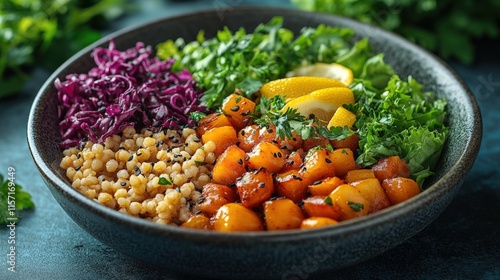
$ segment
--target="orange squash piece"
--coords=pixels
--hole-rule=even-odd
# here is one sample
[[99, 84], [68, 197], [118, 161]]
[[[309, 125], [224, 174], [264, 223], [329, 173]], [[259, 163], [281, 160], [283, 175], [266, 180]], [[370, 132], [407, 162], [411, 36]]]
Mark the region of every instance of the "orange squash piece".
[[231, 124], [228, 119], [225, 115], [218, 112], [214, 112], [214, 113], [209, 114], [203, 118], [198, 122], [198, 126], [196, 130], [198, 134], [198, 135], [202, 135], [207, 131], [215, 127], [230, 126], [231, 126]]
[[314, 182], [310, 185], [308, 187], [309, 193], [313, 196], [325, 196], [330, 194], [334, 189], [343, 184], [346, 182], [338, 177], [334, 176], [335, 177], [328, 177], [322, 180]]
[[338, 205], [333, 204], [328, 196], [312, 196], [303, 200], [303, 207], [308, 217], [325, 217], [330, 218], [334, 220], [339, 220], [342, 214], [341, 209]]
[[369, 169], [354, 169], [356, 170], [351, 170], [346, 173], [344, 180], [345, 178], [346, 183], [350, 183], [366, 179], [372, 178], [376, 178], [374, 174], [373, 170]]
[[287, 171], [294, 170], [298, 170], [302, 164], [303, 162], [302, 158], [299, 152], [295, 151], [294, 151], [289, 154], [286, 157], [285, 165], [281, 171], [282, 173]]
[[236, 135], [236, 130], [231, 126], [223, 126], [221, 127], [215, 127], [207, 131], [202, 135], [202, 139], [203, 143], [207, 143], [209, 141], [213, 141], [216, 146], [214, 153], [216, 157], [220, 156], [229, 146], [234, 145], [239, 141]]
[[352, 151], [356, 151], [358, 149], [359, 145], [359, 136], [356, 134], [354, 134], [342, 140], [330, 140], [330, 143], [334, 149], [348, 148], [349, 149]]
[[354, 157], [354, 153], [349, 149], [345, 148], [341, 149], [337, 149], [330, 153], [330, 158], [332, 162], [336, 172], [336, 175], [341, 178], [342, 178], [346, 175], [348, 171], [356, 169], [356, 165]]
[[251, 115], [254, 111], [256, 106], [254, 102], [247, 98], [243, 96], [233, 93], [224, 99], [221, 109], [228, 118], [233, 127], [239, 130], [248, 125], [251, 120], [252, 120]]
[[357, 189], [350, 185], [345, 184], [338, 187], [328, 196], [331, 202], [334, 206], [339, 208], [341, 213], [338, 220], [341, 221], [363, 216], [367, 215], [370, 208], [369, 202], [365, 199]]
[[369, 207], [368, 209], [368, 213], [373, 213], [381, 210], [390, 206], [391, 204], [384, 190], [381, 185], [379, 180], [375, 178], [366, 179], [354, 182], [349, 184], [355, 187], [368, 202]]
[[198, 207], [205, 215], [211, 216], [215, 214], [220, 207], [228, 203], [235, 202], [237, 198], [236, 192], [231, 188], [225, 185], [218, 184], [212, 183], [208, 183], [203, 186], [202, 191], [202, 197], [198, 203]]
[[286, 155], [276, 144], [269, 142], [261, 142], [256, 145], [248, 155], [248, 165], [250, 170], [255, 169], [264, 168], [273, 173], [279, 172], [284, 166], [286, 161]]
[[253, 211], [249, 209], [238, 203], [229, 203], [219, 208], [219, 209], [212, 219], [212, 226], [215, 231], [228, 232], [256, 231], [261, 231], [265, 229], [262, 222], [258, 215]]
[[331, 177], [335, 176], [336, 172], [336, 168], [331, 159], [330, 152], [325, 148], [320, 147], [316, 147], [308, 151], [303, 161], [303, 167], [298, 172], [303, 176], [306, 181], [313, 182], [323, 179], [327, 177]]
[[324, 227], [338, 224], [338, 221], [335, 220], [330, 218], [324, 217], [311, 217], [306, 219], [305, 219], [301, 222], [300, 229], [312, 229]]
[[189, 218], [188, 220], [181, 224], [181, 227], [186, 228], [194, 229], [207, 230], [211, 229], [211, 223], [209, 218], [202, 214], [197, 214], [199, 215], [194, 215]]
[[415, 196], [421, 192], [421, 190], [419, 186], [413, 179], [401, 177], [392, 178], [386, 179], [382, 182], [382, 186], [386, 193], [388, 198], [392, 205], [402, 202], [414, 196]]
[[300, 207], [291, 200], [286, 198], [279, 198], [275, 200], [267, 201], [264, 204], [264, 211], [265, 223], [268, 230], [277, 230], [296, 229], [300, 227], [301, 223], [304, 218], [304, 215]]
[[246, 172], [247, 164], [245, 159], [247, 155], [245, 152], [235, 145], [231, 145], [233, 146], [228, 147], [221, 156], [217, 158], [216, 162], [212, 170], [212, 176], [213, 182], [224, 185], [228, 186], [235, 183], [236, 179]]
[[272, 174], [264, 168], [260, 168], [260, 169], [252, 171], [246, 172], [236, 181], [237, 192], [238, 192], [242, 205], [249, 208], [258, 207], [264, 202], [269, 199], [272, 195], [274, 191], [274, 184]]
[[372, 166], [372, 170], [373, 170], [376, 177], [382, 182], [386, 179], [391, 178], [397, 177], [401, 177], [410, 178], [410, 171], [408, 166], [406, 162], [398, 156], [391, 156], [386, 158], [380, 159], [377, 163]]
[[302, 176], [298, 172], [297, 170], [290, 170], [283, 173], [277, 174], [274, 179], [276, 191], [279, 196], [283, 196], [291, 200], [296, 203], [300, 202], [300, 201], [306, 197], [307, 193], [307, 189], [309, 182], [304, 180]]

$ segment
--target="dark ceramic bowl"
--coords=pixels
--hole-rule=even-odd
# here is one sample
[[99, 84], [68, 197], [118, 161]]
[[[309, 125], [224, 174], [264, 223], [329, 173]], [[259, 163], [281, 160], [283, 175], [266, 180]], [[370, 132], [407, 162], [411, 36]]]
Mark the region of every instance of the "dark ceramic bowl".
[[[461, 79], [446, 65], [434, 56], [403, 39], [380, 29], [343, 18], [294, 10], [267, 8], [232, 8], [228, 10], [210, 10], [158, 20], [148, 24], [122, 30], [102, 39], [78, 53], [63, 65], [48, 79], [39, 92], [32, 107], [28, 125], [28, 144], [34, 160], [49, 189], [68, 215], [90, 234], [107, 245], [135, 258], [183, 273], [220, 278], [240, 279], [245, 278], [276, 278], [291, 279], [321, 271], [345, 267], [375, 256], [390, 249], [416, 234], [437, 217], [454, 197], [475, 159], [479, 149], [482, 133], [481, 115], [473, 95]], [[352, 28], [361, 37], [368, 37], [376, 50], [385, 53], [385, 58], [402, 77], [411, 74], [429, 90], [448, 100], [449, 123], [451, 134], [437, 167], [436, 174], [428, 182], [428, 188], [417, 196], [405, 202], [368, 216], [344, 222], [337, 226], [307, 231], [264, 232], [227, 234], [218, 232], [198, 231], [159, 225], [114, 211], [87, 198], [72, 188], [58, 164], [61, 158], [61, 150], [57, 147], [60, 140], [56, 107], [57, 101], [54, 80], [72, 73], [86, 72], [92, 67], [91, 50], [100, 45], [107, 46], [110, 38], [114, 38], [118, 49], [132, 48], [138, 40], [153, 46], [169, 38], [183, 37], [188, 41], [193, 40], [200, 29], [205, 29], [207, 39], [226, 25], [232, 30], [242, 27], [252, 31], [259, 23], [267, 22], [276, 14], [284, 17], [284, 26], [296, 32], [305, 26], [316, 26], [321, 23]]]

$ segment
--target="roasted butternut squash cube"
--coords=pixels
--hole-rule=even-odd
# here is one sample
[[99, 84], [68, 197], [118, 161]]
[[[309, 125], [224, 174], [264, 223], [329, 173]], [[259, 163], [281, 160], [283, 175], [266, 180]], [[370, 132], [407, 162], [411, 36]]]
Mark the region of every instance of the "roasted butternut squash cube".
[[306, 151], [308, 151], [314, 148], [319, 146], [320, 147], [326, 148], [329, 144], [330, 146], [330, 141], [329, 139], [322, 136], [317, 136], [315, 137], [310, 137], [306, 139], [303, 140], [302, 144], [302, 148]]
[[228, 186], [235, 183], [237, 178], [246, 172], [247, 167], [247, 163], [245, 159], [247, 155], [245, 152], [235, 145], [232, 145], [227, 148], [221, 156], [217, 158], [216, 162], [212, 170], [212, 176], [213, 182], [224, 185]]
[[254, 147], [256, 145], [261, 142], [271, 142], [275, 141], [276, 135], [275, 126], [273, 125], [267, 126], [269, 127], [256, 125], [250, 125], [245, 127], [238, 132], [238, 136], [239, 146], [242, 149], [246, 152], [250, 152]]
[[335, 169], [336, 175], [337, 176], [341, 178], [342, 178], [346, 175], [348, 171], [356, 169], [356, 165], [355, 161], [354, 154], [350, 149], [344, 148], [342, 149], [337, 149], [330, 153], [330, 158], [332, 162]]
[[372, 178], [376, 178], [374, 174], [373, 170], [369, 169], [355, 169], [347, 172], [344, 179], [345, 179], [346, 183], [350, 183], [366, 179]]
[[238, 137], [239, 147], [246, 152], [250, 152], [257, 143], [259, 143], [259, 130], [260, 130], [259, 126], [254, 124], [255, 125], [250, 125], [245, 127], [239, 131], [237, 137]]
[[264, 202], [264, 211], [265, 223], [268, 230], [277, 230], [296, 229], [300, 227], [301, 223], [304, 218], [304, 215], [301, 208], [291, 200], [286, 198], [278, 198], [278, 199]]
[[303, 220], [300, 226], [300, 229], [312, 229], [319, 228], [327, 226], [336, 225], [339, 223], [335, 220], [330, 218], [324, 217], [311, 217]]
[[198, 135], [202, 135], [207, 131], [215, 127], [230, 126], [232, 126], [227, 117], [219, 112], [215, 112], [210, 114], [209, 114], [203, 118], [198, 122], [198, 126], [196, 130], [198, 134]]
[[188, 220], [181, 224], [181, 227], [186, 228], [195, 229], [206, 230], [210, 230], [211, 228], [211, 224], [210, 219], [206, 216], [202, 214], [197, 214], [199, 215], [194, 215], [189, 218]]
[[329, 177], [334, 177], [336, 173], [335, 165], [333, 163], [331, 159], [330, 152], [325, 148], [319, 146], [309, 150], [304, 158], [303, 163], [303, 168], [299, 169], [299, 173], [309, 182], [313, 182]]
[[273, 173], [279, 172], [284, 166], [286, 161], [286, 154], [275, 144], [271, 142], [261, 142], [256, 145], [248, 155], [248, 165], [251, 170], [254, 169], [264, 168]]
[[295, 151], [294, 151], [289, 154], [286, 157], [285, 165], [281, 171], [283, 173], [287, 171], [294, 170], [299, 170], [299, 169], [303, 162], [302, 158], [299, 152]]
[[283, 196], [291, 200], [296, 203], [300, 202], [302, 200], [306, 197], [307, 193], [307, 189], [309, 182], [304, 180], [301, 174], [299, 174], [297, 170], [290, 170], [283, 173], [277, 174], [274, 179], [275, 183], [276, 192], [277, 192], [279, 196]]
[[247, 172], [244, 173], [236, 182], [237, 191], [239, 195], [242, 205], [249, 208], [260, 207], [262, 203], [269, 199], [272, 195], [274, 191], [274, 185], [272, 173], [264, 168], [260, 168], [260, 169]]
[[290, 138], [278, 139], [279, 145], [280, 147], [284, 147], [289, 150], [294, 151], [302, 147], [303, 142], [302, 138], [296, 131], [292, 131], [292, 137]]
[[341, 221], [363, 216], [367, 215], [370, 208], [369, 202], [361, 194], [359, 190], [352, 186], [347, 184], [345, 184], [338, 187], [328, 196], [332, 205], [340, 209], [341, 214], [338, 220]]
[[251, 116], [255, 109], [255, 103], [249, 99], [241, 95], [236, 94], [232, 94], [224, 99], [222, 106], [222, 110], [229, 120], [233, 127], [239, 130], [248, 125], [252, 119]]
[[338, 177], [334, 176], [335, 177], [328, 177], [322, 180], [314, 182], [310, 185], [308, 187], [309, 193], [313, 196], [325, 196], [330, 194], [334, 189], [343, 184], [346, 182]]
[[386, 179], [382, 182], [382, 186], [386, 193], [388, 198], [392, 205], [402, 202], [414, 196], [415, 196], [421, 192], [421, 190], [419, 186], [413, 179], [401, 177], [392, 178]]
[[202, 135], [202, 139], [203, 143], [207, 143], [209, 141], [213, 141], [216, 147], [214, 153], [216, 157], [220, 156], [229, 146], [234, 145], [239, 141], [236, 135], [236, 130], [231, 126], [223, 126], [221, 127], [215, 127], [207, 131]]
[[220, 207], [228, 203], [235, 202], [238, 198], [235, 190], [225, 185], [218, 184], [212, 183], [208, 183], [203, 186], [202, 191], [202, 197], [198, 203], [198, 207], [205, 215], [211, 216], [215, 214]]
[[228, 232], [260, 231], [264, 230], [263, 224], [259, 216], [253, 211], [249, 209], [238, 203], [229, 203], [219, 208], [219, 209], [212, 219], [212, 226], [215, 231]]
[[381, 182], [389, 178], [401, 177], [410, 178], [410, 171], [408, 166], [406, 162], [398, 156], [391, 156], [386, 158], [380, 159], [376, 164], [372, 166], [372, 171], [373, 169], [375, 175]]
[[328, 196], [312, 196], [303, 200], [303, 207], [308, 217], [325, 217], [330, 218], [334, 220], [339, 220], [342, 213], [341, 208], [337, 205], [333, 204]]
[[391, 204], [384, 190], [381, 185], [379, 180], [375, 178], [366, 179], [357, 181], [349, 184], [355, 187], [368, 202], [369, 206], [368, 213], [373, 213], [381, 210], [390, 206]]
[[356, 151], [359, 147], [359, 136], [356, 134], [354, 134], [342, 140], [330, 140], [330, 143], [334, 149], [348, 148], [352, 151]]

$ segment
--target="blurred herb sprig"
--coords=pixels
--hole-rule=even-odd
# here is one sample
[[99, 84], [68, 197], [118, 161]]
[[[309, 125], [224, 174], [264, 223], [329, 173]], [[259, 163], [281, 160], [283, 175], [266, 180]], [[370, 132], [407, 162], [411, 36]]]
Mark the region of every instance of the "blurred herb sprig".
[[100, 38], [104, 27], [112, 20], [123, 14], [128, 7], [125, 0], [1, 0], [0, 8], [0, 98], [15, 94], [21, 90], [25, 83], [30, 77], [30, 70], [36, 65], [52, 70], [56, 68], [72, 55], [84, 47]]
[[434, 52], [444, 59], [456, 59], [463, 63], [468, 64], [474, 62], [474, 40], [484, 38], [498, 38], [500, 34], [500, 0], [484, 0], [479, 2], [472, 0], [404, 0], [397, 1], [391, 0], [291, 0], [292, 4], [301, 9], [340, 15], [356, 19], [362, 22], [373, 24], [397, 33], [427, 49]]

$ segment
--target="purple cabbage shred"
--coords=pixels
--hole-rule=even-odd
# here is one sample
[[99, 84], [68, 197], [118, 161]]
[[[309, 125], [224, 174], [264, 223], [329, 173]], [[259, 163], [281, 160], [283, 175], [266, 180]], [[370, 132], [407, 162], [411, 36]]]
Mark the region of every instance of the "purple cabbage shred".
[[62, 137], [61, 148], [77, 147], [89, 139], [95, 143], [103, 143], [108, 136], [121, 133], [126, 126], [133, 126], [139, 129], [147, 127], [156, 128], [168, 128], [177, 129], [184, 126], [195, 126], [194, 121], [189, 118], [189, 113], [196, 111], [207, 112], [207, 108], [201, 105], [200, 100], [203, 93], [197, 86], [190, 73], [186, 70], [176, 73], [172, 71], [173, 59], [163, 61], [153, 56], [151, 46], [146, 46], [141, 42], [136, 43], [136, 47], [123, 51], [117, 50], [113, 40], [110, 40], [108, 48], [96, 47], [91, 54], [95, 62], [96, 66], [86, 74], [75, 74], [67, 75], [64, 81], [56, 79], [54, 83], [58, 91], [57, 95], [59, 100], [58, 111], [60, 132]]

